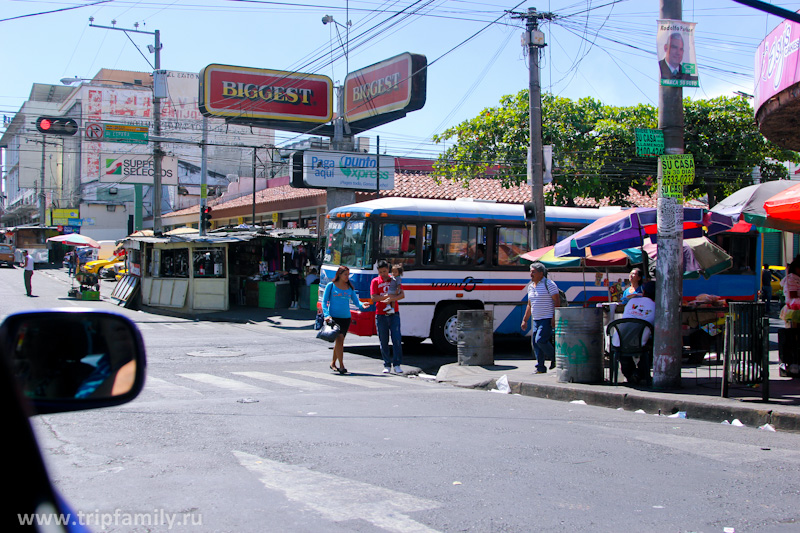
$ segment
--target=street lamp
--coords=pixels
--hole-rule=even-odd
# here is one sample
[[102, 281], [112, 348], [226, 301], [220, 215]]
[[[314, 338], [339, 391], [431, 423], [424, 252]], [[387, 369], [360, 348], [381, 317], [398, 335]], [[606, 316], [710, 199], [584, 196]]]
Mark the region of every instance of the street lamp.
[[134, 83], [118, 80], [103, 79], [93, 78], [81, 78], [77, 76], [73, 77], [69, 77], [61, 78], [60, 81], [63, 85], [69, 86], [84, 82], [98, 82], [117, 83], [126, 86], [135, 86], [148, 87], [151, 85], [146, 85], [139, 83]]
[[[338, 116], [334, 123], [333, 149], [341, 149], [344, 142], [345, 129], [349, 137], [350, 131], [349, 126], [344, 115], [344, 84], [337, 88], [337, 100]], [[346, 70], [345, 81], [349, 71], [349, 31], [352, 21], [348, 20], [346, 25], [334, 20], [333, 16], [327, 14], [321, 18], [323, 25], [333, 23], [335, 28], [341, 45], [344, 50], [346, 62]], [[338, 25], [346, 30], [346, 38], [343, 44]], [[348, 14], [349, 12], [349, 0], [348, 2]]]

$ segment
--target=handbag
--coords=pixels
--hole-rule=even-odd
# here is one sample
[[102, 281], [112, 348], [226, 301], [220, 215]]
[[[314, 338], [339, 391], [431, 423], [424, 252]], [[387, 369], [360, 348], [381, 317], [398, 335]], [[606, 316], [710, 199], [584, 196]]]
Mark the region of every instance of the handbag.
[[318, 332], [316, 336], [318, 338], [324, 340], [328, 342], [334, 342], [339, 335], [340, 331], [338, 324], [331, 325], [324, 323], [322, 327]]

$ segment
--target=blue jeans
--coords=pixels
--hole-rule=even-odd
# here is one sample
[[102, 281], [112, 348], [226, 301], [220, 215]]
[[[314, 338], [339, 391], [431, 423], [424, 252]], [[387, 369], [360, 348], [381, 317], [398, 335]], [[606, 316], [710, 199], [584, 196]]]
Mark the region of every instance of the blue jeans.
[[531, 321], [533, 328], [531, 337], [532, 347], [537, 360], [537, 371], [546, 371], [547, 369], [545, 362], [549, 359], [552, 360], [555, 354], [555, 350], [551, 341], [552, 333], [552, 319], [548, 318]]
[[[399, 312], [391, 315], [376, 314], [376, 327], [380, 342], [381, 353], [384, 363], [384, 367], [388, 368], [392, 366], [400, 366], [402, 361], [402, 344], [401, 327]], [[389, 349], [389, 338], [391, 335], [392, 351], [391, 356]]]

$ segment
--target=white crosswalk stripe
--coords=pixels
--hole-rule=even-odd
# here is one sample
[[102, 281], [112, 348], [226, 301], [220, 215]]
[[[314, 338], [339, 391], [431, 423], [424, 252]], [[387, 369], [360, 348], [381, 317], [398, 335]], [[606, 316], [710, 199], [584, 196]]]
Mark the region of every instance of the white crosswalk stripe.
[[232, 391], [254, 393], [265, 392], [265, 389], [248, 384], [237, 380], [215, 376], [216, 375], [201, 373], [187, 373], [185, 374], [178, 374], [179, 376], [202, 383], [214, 386], [220, 388]]
[[239, 375], [262, 381], [264, 381], [301, 389], [310, 390], [333, 390], [335, 387], [318, 383], [278, 375], [255, 371], [251, 371], [249, 372], [231, 372], [235, 375]]
[[[353, 385], [362, 387], [375, 389], [380, 388], [395, 388], [395, 386], [387, 383], [379, 383], [374, 381], [370, 381], [362, 377], [352, 376], [340, 376], [318, 372], [310, 371], [286, 371], [289, 373], [311, 377], [316, 379], [320, 379], [334, 381], [341, 384], [346, 382], [347, 385]], [[376, 378], [380, 380], [385, 378]]]
[[192, 395], [201, 396], [201, 393], [193, 389], [172, 383], [162, 379], [147, 376], [144, 392], [154, 392], [163, 397], [172, 398], [182, 398], [187, 396], [187, 394]]

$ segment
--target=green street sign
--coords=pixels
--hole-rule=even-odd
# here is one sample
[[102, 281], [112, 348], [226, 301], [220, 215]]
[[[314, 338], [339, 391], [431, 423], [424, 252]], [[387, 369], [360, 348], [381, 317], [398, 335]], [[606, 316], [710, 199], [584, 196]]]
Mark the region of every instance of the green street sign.
[[131, 144], [148, 144], [149, 140], [149, 128], [146, 126], [137, 126], [124, 124], [90, 123], [85, 130], [85, 138], [89, 140], [103, 142], [119, 142]]
[[637, 156], [642, 157], [646, 157], [650, 156], [655, 157], [664, 153], [664, 138], [663, 131], [658, 129], [653, 129], [635, 128]]

